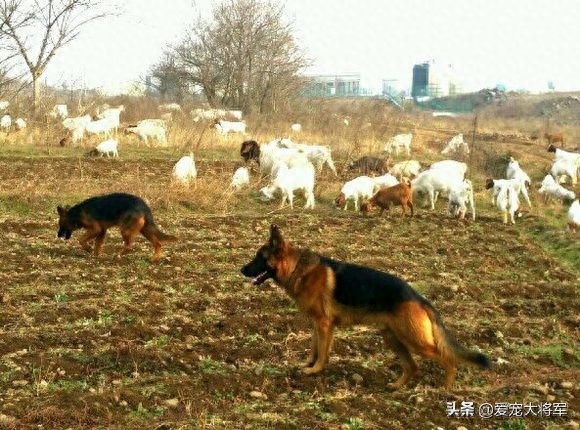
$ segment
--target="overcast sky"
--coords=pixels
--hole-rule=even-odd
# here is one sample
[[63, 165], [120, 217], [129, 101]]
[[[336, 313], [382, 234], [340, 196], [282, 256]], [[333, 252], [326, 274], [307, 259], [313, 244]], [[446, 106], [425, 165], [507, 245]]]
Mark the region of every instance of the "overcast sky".
[[[456, 78], [465, 90], [474, 90], [502, 83], [511, 89], [547, 90], [547, 82], [552, 80], [558, 90], [580, 90], [580, 0], [288, 0], [284, 2], [288, 20], [292, 23], [298, 43], [315, 64], [307, 72], [325, 74], [360, 73], [364, 85], [376, 90], [380, 88], [382, 79], [394, 79], [402, 90], [410, 87], [413, 65], [433, 58], [438, 64], [453, 64]], [[213, 0], [124, 0], [121, 14], [93, 23], [83, 29], [81, 35], [57, 55], [47, 70], [45, 80], [52, 85], [65, 81], [80, 84], [84, 81], [89, 87], [119, 88], [147, 73], [148, 68], [160, 58], [164, 47], [179, 40], [196, 15], [209, 16]]]

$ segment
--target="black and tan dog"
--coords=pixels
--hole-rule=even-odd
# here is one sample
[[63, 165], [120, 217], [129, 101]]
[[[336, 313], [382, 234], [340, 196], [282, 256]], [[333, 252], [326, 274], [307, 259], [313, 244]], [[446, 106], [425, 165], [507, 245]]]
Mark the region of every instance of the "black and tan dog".
[[398, 388], [407, 383], [418, 370], [411, 354], [416, 353], [439, 362], [446, 371], [445, 386], [450, 387], [455, 379], [457, 363], [461, 362], [470, 363], [487, 369], [491, 364], [489, 358], [482, 354], [470, 351], [462, 347], [448, 334], [438, 313], [429, 302], [398, 277], [362, 266], [339, 262], [308, 250], [296, 248], [288, 241], [284, 239], [278, 227], [272, 224], [268, 242], [260, 247], [254, 259], [240, 270], [244, 276], [253, 278], [251, 283], [258, 285], [271, 278], [295, 300], [298, 306], [313, 322], [312, 354], [304, 369], [305, 374], [314, 374], [323, 370], [328, 361], [333, 329], [337, 325], [365, 324], [378, 326], [385, 340], [402, 360], [403, 374], [391, 387]]
[[87, 230], [79, 240], [82, 248], [91, 253], [91, 248], [88, 242], [95, 239], [94, 254], [98, 255], [104, 243], [107, 229], [113, 226], [119, 226], [124, 242], [124, 246], [121, 255], [129, 252], [132, 247], [135, 236], [140, 233], [151, 242], [155, 250], [151, 261], [155, 262], [159, 260], [161, 254], [162, 242], [178, 240], [175, 236], [168, 235], [160, 231], [156, 225], [150, 207], [140, 198], [131, 194], [119, 193], [115, 193], [107, 195], [92, 197], [70, 208], [57, 207], [59, 218], [59, 224], [58, 237], [69, 240], [74, 230], [83, 228]]

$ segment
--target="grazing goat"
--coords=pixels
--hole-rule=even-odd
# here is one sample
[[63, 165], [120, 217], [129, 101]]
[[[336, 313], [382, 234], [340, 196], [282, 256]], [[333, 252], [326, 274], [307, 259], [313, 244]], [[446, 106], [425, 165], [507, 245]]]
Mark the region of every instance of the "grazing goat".
[[337, 208], [341, 208], [347, 211], [348, 203], [351, 199], [354, 203], [355, 212], [359, 210], [359, 202], [361, 202], [372, 197], [375, 183], [374, 183], [373, 179], [367, 176], [360, 176], [347, 182], [343, 185], [339, 194], [335, 200], [335, 204]]
[[102, 156], [106, 155], [108, 157], [119, 157], [118, 150], [118, 141], [115, 139], [108, 139], [98, 144], [93, 150], [88, 153], [89, 156]]
[[566, 159], [570, 160], [574, 162], [580, 167], [580, 153], [578, 153], [567, 151], [557, 148], [553, 145], [550, 144], [547, 148], [548, 153], [549, 152], [553, 152], [555, 155], [555, 160], [562, 159]]
[[446, 197], [452, 188], [464, 180], [467, 169], [467, 164], [453, 160], [444, 160], [432, 164], [429, 169], [422, 172], [411, 181], [413, 191], [414, 195], [425, 194], [428, 196], [431, 210], [435, 210], [435, 203], [440, 193]]
[[528, 174], [522, 170], [517, 160], [510, 156], [510, 160], [507, 167], [506, 171], [506, 175], [507, 179], [514, 179], [521, 182], [521, 187], [519, 191], [524, 197], [527, 203], [530, 208], [532, 207], [527, 190], [527, 187], [531, 186], [532, 182]]
[[578, 176], [578, 168], [574, 162], [568, 159], [556, 159], [551, 168], [550, 173], [554, 178], [557, 182], [562, 183], [566, 182], [566, 177], [570, 177], [573, 186], [575, 186], [577, 182]]
[[331, 155], [331, 151], [329, 147], [321, 145], [301, 144], [292, 142], [290, 139], [284, 138], [286, 139], [280, 139], [274, 140], [280, 148], [285, 148], [297, 150], [299, 152], [304, 154], [315, 167], [317, 171], [321, 171], [323, 166], [327, 165], [332, 172], [337, 175], [336, 169]]
[[189, 185], [190, 181], [195, 180], [197, 176], [197, 172], [194, 159], [193, 153], [190, 152], [190, 154], [186, 156], [181, 157], [176, 163], [173, 168], [172, 173], [172, 179], [184, 185]]
[[546, 200], [552, 197], [563, 201], [568, 200], [573, 201], [576, 197], [574, 192], [565, 188], [556, 182], [554, 178], [550, 175], [546, 175], [543, 180], [540, 188], [538, 192], [543, 195]]
[[544, 136], [547, 141], [549, 145], [560, 142], [563, 149], [564, 145], [564, 136], [563, 132], [556, 132], [554, 133], [545, 133]]
[[215, 120], [226, 116], [226, 110], [222, 109], [209, 109], [197, 108], [193, 109], [191, 113], [193, 117], [193, 122], [197, 122], [205, 120]]
[[290, 126], [292, 133], [300, 133], [302, 131], [302, 127], [300, 123], [295, 123]]
[[15, 126], [17, 130], [21, 130], [26, 128], [27, 126], [27, 122], [22, 118], [17, 118], [15, 122]]
[[465, 141], [462, 133], [452, 137], [445, 148], [441, 152], [441, 154], [447, 154], [451, 152], [457, 152], [461, 150], [466, 154], [469, 154], [470, 151], [468, 145]]
[[12, 124], [12, 120], [10, 115], [8, 114], [4, 114], [0, 119], [0, 130], [8, 131], [11, 128]]
[[116, 131], [119, 125], [119, 120], [113, 116], [108, 116], [103, 118], [92, 121], [86, 124], [85, 131], [89, 134], [93, 134], [97, 135], [100, 134], [104, 134], [107, 136], [111, 136], [113, 131]]
[[130, 125], [126, 128], [126, 132], [135, 134], [146, 146], [149, 146], [149, 139], [155, 139], [160, 146], [167, 146], [167, 139], [166, 134], [165, 121], [161, 119], [147, 119], [139, 121], [136, 125]]
[[222, 135], [227, 136], [230, 132], [237, 133], [246, 134], [246, 123], [243, 121], [235, 121], [218, 120], [215, 124], [216, 131]]
[[390, 168], [389, 171], [390, 174], [398, 178], [405, 177], [410, 178], [414, 178], [420, 173], [421, 169], [421, 165], [418, 161], [414, 160], [408, 160], [397, 163]]
[[492, 204], [496, 204], [496, 198], [503, 188], [508, 187], [513, 187], [514, 191], [518, 194], [522, 194], [527, 203], [531, 208], [531, 203], [529, 197], [526, 186], [526, 181], [521, 180], [521, 178], [505, 179], [494, 179], [488, 178], [486, 181], [486, 189], [493, 189], [492, 198]]
[[410, 155], [410, 151], [413, 135], [413, 134], [410, 133], [406, 134], [398, 134], [393, 137], [385, 144], [384, 149], [387, 153], [391, 154], [395, 147], [395, 152], [398, 156], [400, 148], [405, 148], [405, 150], [408, 157]]
[[299, 166], [289, 167], [284, 163], [277, 163], [274, 179], [270, 185], [262, 188], [260, 192], [263, 199], [268, 200], [273, 199], [276, 192], [282, 193], [281, 208], [285, 205], [287, 199], [292, 210], [293, 206], [294, 191], [299, 190], [303, 191], [306, 200], [305, 209], [309, 208], [313, 209], [315, 204], [314, 193], [315, 172], [314, 167], [311, 163], [307, 163]]
[[69, 114], [68, 109], [66, 104], [55, 104], [53, 108], [48, 114], [48, 116], [54, 119], [58, 119], [63, 120], [67, 118]]
[[571, 205], [568, 211], [568, 218], [567, 229], [572, 232], [576, 232], [577, 229], [580, 229], [580, 204], [579, 200], [575, 200]]
[[376, 193], [379, 189], [383, 188], [387, 188], [398, 184], [399, 180], [396, 177], [389, 173], [385, 173], [384, 175], [371, 178], [374, 182], [373, 193]]
[[235, 190], [238, 190], [245, 186], [249, 184], [250, 180], [249, 170], [245, 167], [240, 167], [234, 172], [231, 183], [231, 187]]
[[379, 216], [382, 216], [385, 210], [389, 210], [391, 203], [401, 205], [402, 209], [402, 217], [406, 216], [407, 207], [410, 207], [411, 217], [414, 217], [414, 207], [412, 199], [412, 192], [411, 187], [407, 182], [402, 182], [390, 187], [381, 189], [372, 196], [372, 198], [362, 204], [361, 211], [366, 214], [375, 206], [379, 206], [381, 208]]
[[273, 175], [276, 162], [283, 162], [289, 167], [299, 166], [310, 162], [307, 154], [295, 148], [287, 148], [278, 146], [280, 139], [276, 139], [266, 144], [259, 145], [255, 140], [243, 141], [240, 151], [240, 154], [245, 161], [255, 160], [260, 167], [261, 173], [265, 175]]
[[158, 109], [161, 111], [180, 112], [182, 110], [181, 106], [177, 103], [165, 103], [167, 104], [162, 104], [158, 106]]
[[357, 170], [364, 175], [367, 175], [374, 172], [383, 175], [389, 171], [389, 162], [388, 158], [382, 158], [371, 156], [363, 156], [357, 160], [350, 162], [347, 166], [348, 171]]
[[507, 225], [508, 219], [508, 213], [512, 224], [515, 224], [515, 217], [518, 212], [519, 206], [518, 191], [514, 187], [513, 183], [505, 186], [501, 188], [496, 198], [496, 205], [503, 215], [503, 223]]
[[63, 127], [72, 133], [73, 137], [73, 143], [75, 143], [83, 138], [86, 127], [91, 121], [90, 115], [83, 115], [85, 116], [65, 118], [62, 122]]
[[531, 186], [532, 181], [531, 180], [527, 173], [522, 170], [519, 164], [520, 163], [511, 156], [506, 170], [506, 179], [518, 179], [524, 182], [526, 186]]
[[473, 220], [477, 219], [476, 218], [474, 200], [474, 196], [472, 182], [465, 178], [462, 183], [455, 184], [450, 190], [448, 200], [448, 211], [454, 216], [464, 219], [467, 212], [467, 205], [469, 204], [471, 211]]

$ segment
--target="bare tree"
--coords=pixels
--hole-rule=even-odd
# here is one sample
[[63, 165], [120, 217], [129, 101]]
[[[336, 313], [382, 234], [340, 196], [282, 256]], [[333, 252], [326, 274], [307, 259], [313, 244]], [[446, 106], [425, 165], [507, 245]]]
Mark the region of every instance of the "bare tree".
[[300, 71], [309, 64], [295, 42], [290, 24], [283, 22], [283, 5], [264, 0], [225, 0], [214, 8], [211, 20], [198, 19], [181, 43], [174, 47], [172, 53], [182, 78], [187, 80], [191, 87], [200, 87], [210, 104], [241, 108], [246, 112], [256, 109], [263, 111], [276, 109], [276, 101], [293, 92], [301, 85]]
[[34, 110], [38, 107], [40, 96], [40, 79], [49, 63], [59, 49], [77, 37], [84, 24], [109, 15], [98, 8], [100, 0], [0, 0], [0, 27], [0, 37], [4, 37], [12, 43], [12, 47], [23, 60], [31, 76], [33, 91], [33, 102]]

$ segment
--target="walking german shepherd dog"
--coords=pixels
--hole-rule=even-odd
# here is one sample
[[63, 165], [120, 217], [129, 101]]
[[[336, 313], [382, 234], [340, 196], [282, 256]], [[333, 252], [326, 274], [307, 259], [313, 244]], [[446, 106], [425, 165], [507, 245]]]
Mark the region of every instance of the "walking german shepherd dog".
[[162, 242], [178, 240], [175, 236], [168, 235], [160, 231], [156, 225], [150, 207], [140, 198], [131, 194], [119, 193], [114, 193], [101, 196], [92, 197], [70, 208], [58, 206], [59, 222], [58, 237], [68, 240], [74, 231], [83, 227], [86, 231], [79, 240], [82, 248], [91, 253], [91, 248], [88, 242], [94, 239], [94, 255], [98, 256], [104, 243], [107, 230], [113, 226], [119, 226], [124, 243], [121, 255], [125, 254], [131, 250], [135, 236], [140, 233], [151, 242], [155, 250], [150, 262], [157, 262], [161, 256]]
[[284, 239], [279, 228], [272, 224], [268, 242], [259, 248], [254, 259], [241, 269], [242, 275], [253, 278], [251, 284], [258, 285], [271, 278], [293, 298], [302, 312], [310, 318], [313, 324], [311, 357], [302, 370], [307, 374], [315, 374], [323, 370], [329, 359], [333, 328], [338, 325], [366, 324], [378, 326], [385, 341], [402, 360], [403, 374], [396, 382], [389, 384], [392, 388], [401, 388], [417, 373], [417, 366], [411, 354], [416, 353], [439, 362], [446, 372], [444, 386], [449, 387], [454, 383], [457, 363], [462, 362], [474, 364], [484, 368], [490, 367], [491, 363], [488, 356], [462, 348], [448, 333], [438, 313], [431, 304], [402, 279], [367, 267], [336, 261], [306, 249], [295, 248], [290, 242]]

